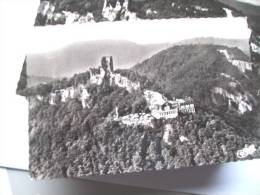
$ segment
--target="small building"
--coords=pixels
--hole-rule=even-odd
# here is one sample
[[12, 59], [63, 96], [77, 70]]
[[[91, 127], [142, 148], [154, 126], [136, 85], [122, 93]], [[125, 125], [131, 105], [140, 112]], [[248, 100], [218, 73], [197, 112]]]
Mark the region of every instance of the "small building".
[[195, 113], [195, 107], [193, 103], [193, 99], [190, 97], [185, 97], [185, 99], [177, 99], [169, 100], [164, 96], [158, 92], [150, 91], [151, 90], [146, 90], [145, 92], [144, 90], [144, 95], [149, 106], [152, 116], [153, 116], [158, 119], [163, 118], [167, 119], [171, 118], [175, 118], [177, 117], [179, 112], [186, 113]]
[[174, 105], [168, 102], [166, 102], [162, 105], [157, 105], [157, 109], [155, 109], [151, 110], [151, 115], [157, 119], [164, 118], [166, 119], [175, 118], [178, 116], [178, 107], [177, 107]]

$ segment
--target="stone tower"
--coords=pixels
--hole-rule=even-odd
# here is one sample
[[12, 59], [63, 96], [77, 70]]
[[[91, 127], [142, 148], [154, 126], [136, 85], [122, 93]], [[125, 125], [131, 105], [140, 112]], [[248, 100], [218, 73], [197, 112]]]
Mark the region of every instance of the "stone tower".
[[113, 57], [111, 56], [104, 56], [103, 58], [102, 56], [101, 64], [102, 68], [106, 71], [112, 72], [114, 71], [113, 62]]

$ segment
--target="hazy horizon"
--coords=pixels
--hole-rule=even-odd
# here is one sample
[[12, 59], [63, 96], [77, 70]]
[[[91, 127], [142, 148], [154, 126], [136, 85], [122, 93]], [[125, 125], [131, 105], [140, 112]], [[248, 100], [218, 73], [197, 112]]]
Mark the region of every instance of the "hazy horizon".
[[108, 40], [100, 40], [98, 41], [91, 41], [76, 43], [70, 45], [58, 50], [44, 53], [36, 54], [31, 54], [27, 55], [27, 74], [33, 76], [50, 77], [54, 78], [67, 77], [74, 75], [76, 73], [84, 72], [91, 68], [100, 66], [102, 56], [113, 56], [114, 66], [116, 69], [120, 68], [124, 69], [126, 68], [130, 68], [140, 62], [150, 57], [158, 52], [171, 46], [172, 44], [167, 43], [157, 44], [149, 44], [145, 45], [137, 44], [133, 42], [121, 40], [116, 41]]
[[175, 45], [190, 44], [219, 44], [239, 48], [247, 54], [248, 52], [248, 40], [244, 39], [221, 39], [209, 37], [205, 38], [200, 38], [189, 39], [174, 43], [146, 44], [139, 44], [125, 40], [103, 40], [80, 42], [75, 43], [58, 50], [49, 52], [27, 55], [27, 74], [31, 76], [55, 78], [70, 77], [77, 73], [85, 72], [90, 68], [100, 66], [102, 56], [113, 56], [114, 65], [115, 69], [122, 68], [120, 69], [130, 68], [139, 63], [149, 58], [159, 52]]

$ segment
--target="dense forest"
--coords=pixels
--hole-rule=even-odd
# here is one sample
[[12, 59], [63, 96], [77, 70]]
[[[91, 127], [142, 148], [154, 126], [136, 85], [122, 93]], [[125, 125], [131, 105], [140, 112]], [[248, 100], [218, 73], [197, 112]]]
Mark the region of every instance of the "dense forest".
[[[220, 46], [200, 45], [190, 45], [186, 46], [176, 46], [162, 51], [141, 63], [128, 70], [114, 70], [134, 82], [140, 82], [140, 89], [132, 92], [120, 87], [111, 85], [105, 77], [101, 85], [89, 84], [90, 75], [89, 71], [75, 75], [71, 78], [66, 78], [27, 88], [26, 83], [26, 66], [24, 66], [16, 93], [26, 96], [31, 104], [31, 99], [38, 95], [45, 97], [50, 93], [60, 89], [83, 84], [89, 93], [88, 107], [84, 108], [78, 99], [70, 99], [65, 102], [59, 101], [56, 105], [51, 105], [46, 101], [40, 99], [36, 105], [30, 108], [29, 119], [30, 163], [31, 175], [36, 178], [76, 177], [100, 174], [111, 174], [170, 169], [193, 166], [209, 165], [226, 162], [256, 158], [260, 157], [260, 141], [255, 132], [249, 130], [253, 125], [255, 131], [259, 130], [259, 104], [256, 104], [254, 111], [243, 115], [228, 111], [224, 104], [214, 104], [211, 99], [211, 91], [214, 86], [228, 87], [228, 79], [220, 76], [223, 72], [240, 81], [240, 89], [252, 93], [255, 99], [260, 102], [255, 90], [260, 88], [259, 76], [255, 70], [243, 74], [226, 59], [218, 50], [226, 49], [238, 60], [249, 60], [239, 49]], [[112, 116], [117, 106], [119, 117], [135, 113], [149, 113], [149, 108], [143, 94], [144, 89], [150, 89], [161, 93], [170, 98], [174, 97], [181, 98], [187, 96], [193, 97], [196, 110], [196, 114], [179, 114], [178, 118], [168, 119], [152, 119], [153, 127], [140, 125], [128, 126], [114, 120]], [[256, 152], [243, 158], [237, 157], [237, 151], [253, 144], [256, 148]], [[171, 125], [172, 129], [168, 139], [171, 144], [164, 142], [165, 130], [166, 125]], [[184, 141], [180, 137], [185, 137]]]
[[[30, 165], [31, 175], [37, 178], [80, 177], [99, 174], [112, 174], [136, 172], [153, 170], [174, 169], [184, 167], [208, 165], [240, 160], [237, 157], [236, 153], [238, 149], [242, 149], [246, 144], [254, 144], [259, 147], [259, 140], [242, 132], [238, 132], [221, 118], [211, 113], [201, 110], [195, 115], [182, 115], [175, 119], [166, 121], [160, 120], [153, 121], [157, 125], [153, 128], [141, 126], [126, 126], [112, 121], [104, 122], [105, 119], [100, 117], [96, 111], [101, 111], [106, 108], [101, 105], [90, 111], [82, 109], [80, 102], [74, 101], [70, 101], [65, 105], [53, 106], [55, 107], [44, 106], [30, 113]], [[168, 146], [163, 140], [164, 128], [164, 124], [172, 124], [174, 132], [169, 138], [172, 144]], [[249, 159], [259, 157], [260, 151], [253, 155], [245, 159]], [[185, 136], [190, 141], [182, 142], [180, 141], [180, 136]]]

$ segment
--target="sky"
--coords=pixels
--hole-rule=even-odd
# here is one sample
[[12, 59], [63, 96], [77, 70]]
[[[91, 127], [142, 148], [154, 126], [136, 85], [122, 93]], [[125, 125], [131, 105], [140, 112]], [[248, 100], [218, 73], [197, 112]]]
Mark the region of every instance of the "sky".
[[202, 18], [198, 19], [194, 18], [186, 18], [163, 20], [146, 20], [130, 21], [128, 22], [122, 21], [111, 23], [105, 22], [80, 24], [62, 25], [39, 27], [34, 28], [30, 35], [30, 41], [28, 44], [28, 53], [41, 53], [60, 49], [72, 43], [78, 42], [98, 40], [125, 40], [137, 43], [138, 44], [153, 44], [174, 42], [178, 42], [182, 40], [198, 37], [214, 37], [230, 39], [241, 39], [248, 38], [250, 31], [247, 27], [246, 18], [234, 18]]
[[27, 56], [27, 74], [32, 76], [42, 76], [55, 78], [68, 77], [72, 76], [76, 73], [86, 72], [90, 68], [97, 67], [101, 65], [101, 58], [104, 56], [113, 56], [114, 68], [116, 69], [120, 68], [122, 69], [126, 68], [130, 68], [138, 63], [148, 58], [154, 54], [162, 50], [171, 46], [170, 44], [155, 44], [143, 45], [137, 44], [133, 42], [121, 40], [100, 40], [98, 41], [94, 41], [78, 42], [70, 45], [62, 49], [57, 50], [49, 52], [37, 54], [31, 54]]
[[39, 27], [34, 27], [30, 35], [30, 41], [27, 46], [28, 62], [28, 75], [40, 76], [57, 77], [71, 76], [75, 73], [84, 72], [90, 67], [95, 67], [100, 65], [100, 58], [105, 55], [113, 56], [116, 68], [128, 68], [142, 61], [161, 50], [179, 42], [196, 38], [215, 37], [213, 38], [248, 40], [251, 31], [248, 29], [246, 19], [242, 17], [234, 18], [231, 17], [227, 18], [208, 18], [192, 19], [186, 18], [182, 19], [156, 20], [143, 20], [132, 22], [124, 22], [124, 21], [112, 23], [103, 22], [98, 23], [62, 25]]

